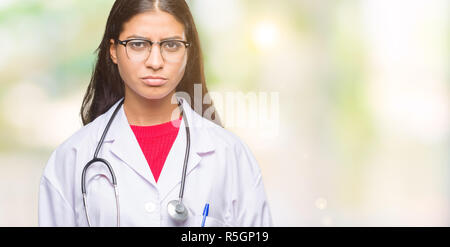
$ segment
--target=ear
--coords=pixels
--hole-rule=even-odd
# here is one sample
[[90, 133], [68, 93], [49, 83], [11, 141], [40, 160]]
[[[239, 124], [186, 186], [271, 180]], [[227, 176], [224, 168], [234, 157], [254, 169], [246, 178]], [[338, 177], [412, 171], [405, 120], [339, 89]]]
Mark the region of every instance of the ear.
[[111, 39], [110, 42], [110, 56], [112, 60], [116, 65], [117, 63], [117, 56], [116, 45], [113, 39]]

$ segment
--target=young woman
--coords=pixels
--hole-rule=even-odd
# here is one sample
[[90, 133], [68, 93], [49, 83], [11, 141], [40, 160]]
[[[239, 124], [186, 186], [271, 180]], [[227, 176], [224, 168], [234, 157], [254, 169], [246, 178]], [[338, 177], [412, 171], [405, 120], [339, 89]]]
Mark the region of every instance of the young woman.
[[211, 102], [207, 96], [199, 38], [190, 10], [184, 0], [117, 0], [113, 6], [108, 19], [104, 36], [99, 47], [97, 62], [81, 108], [81, 114], [84, 126], [53, 152], [46, 166], [40, 183], [39, 206], [39, 226], [272, 226], [272, 220], [265, 194], [259, 166], [248, 147], [236, 136], [222, 127]]

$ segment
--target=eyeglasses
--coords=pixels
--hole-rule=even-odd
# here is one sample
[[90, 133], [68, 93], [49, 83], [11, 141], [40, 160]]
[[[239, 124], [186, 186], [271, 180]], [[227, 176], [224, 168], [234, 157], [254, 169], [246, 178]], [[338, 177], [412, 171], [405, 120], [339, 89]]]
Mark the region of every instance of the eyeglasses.
[[141, 62], [147, 60], [151, 52], [152, 48], [154, 44], [158, 44], [160, 47], [160, 52], [165, 62], [178, 62], [182, 60], [188, 47], [190, 47], [191, 43], [181, 40], [166, 40], [158, 42], [154, 42], [146, 39], [130, 39], [122, 41], [117, 39], [117, 42], [122, 45], [126, 48], [126, 52], [129, 59], [136, 62]]

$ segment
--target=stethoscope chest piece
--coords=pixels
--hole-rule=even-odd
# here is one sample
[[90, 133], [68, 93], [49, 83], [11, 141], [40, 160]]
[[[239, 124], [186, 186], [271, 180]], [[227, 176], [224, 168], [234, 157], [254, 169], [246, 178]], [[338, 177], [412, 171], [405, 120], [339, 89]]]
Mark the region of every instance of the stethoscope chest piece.
[[174, 220], [178, 222], [182, 222], [186, 220], [188, 217], [188, 210], [180, 200], [173, 200], [169, 202], [167, 208], [169, 216]]

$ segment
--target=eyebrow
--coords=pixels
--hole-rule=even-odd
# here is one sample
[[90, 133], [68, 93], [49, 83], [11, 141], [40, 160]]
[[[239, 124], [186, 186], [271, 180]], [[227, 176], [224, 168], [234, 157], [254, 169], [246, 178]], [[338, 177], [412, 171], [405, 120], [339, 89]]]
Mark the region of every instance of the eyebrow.
[[[177, 35], [169, 37], [168, 37], [161, 40], [161, 41], [170, 40], [177, 39], [182, 40], [183, 38]], [[133, 34], [133, 35], [127, 37], [126, 39], [135, 38], [142, 39], [151, 40], [149, 39], [146, 37], [145, 37], [138, 35]]]

